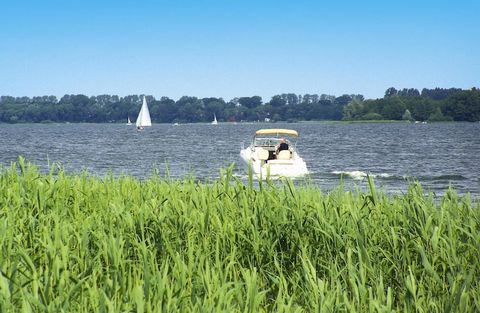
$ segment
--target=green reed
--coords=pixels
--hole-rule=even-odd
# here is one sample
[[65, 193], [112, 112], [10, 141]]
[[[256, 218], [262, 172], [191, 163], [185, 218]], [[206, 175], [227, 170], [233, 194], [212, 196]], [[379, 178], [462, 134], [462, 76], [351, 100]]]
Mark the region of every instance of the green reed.
[[480, 204], [449, 189], [440, 200], [425, 194], [420, 185], [414, 183], [403, 196], [388, 196], [376, 190], [371, 180], [367, 192], [336, 190], [326, 193], [313, 186], [294, 186], [290, 180], [280, 184], [265, 181], [255, 187], [251, 180], [245, 184], [232, 176], [232, 168], [224, 170], [219, 179], [210, 183], [201, 183], [192, 178], [176, 180], [155, 175], [143, 181], [128, 176], [99, 178], [88, 174], [69, 175], [56, 165], [46, 175], [21, 158], [0, 174], [0, 312], [189, 312], [193, 311], [250, 312], [329, 312], [334, 311], [357, 312], [480, 312]]

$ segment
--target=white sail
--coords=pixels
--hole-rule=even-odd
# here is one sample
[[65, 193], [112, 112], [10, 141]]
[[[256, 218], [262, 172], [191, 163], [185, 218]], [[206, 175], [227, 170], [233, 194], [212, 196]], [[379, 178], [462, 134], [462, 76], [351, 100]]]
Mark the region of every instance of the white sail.
[[132, 125], [131, 121], [128, 116], [127, 121], [127, 125]]
[[217, 125], [218, 124], [215, 113], [214, 114], [214, 120], [210, 123], [213, 125]]
[[148, 106], [144, 95], [143, 100], [142, 106], [141, 108], [137, 118], [136, 123], [137, 128], [149, 126], [151, 126], [151, 120], [149, 111]]

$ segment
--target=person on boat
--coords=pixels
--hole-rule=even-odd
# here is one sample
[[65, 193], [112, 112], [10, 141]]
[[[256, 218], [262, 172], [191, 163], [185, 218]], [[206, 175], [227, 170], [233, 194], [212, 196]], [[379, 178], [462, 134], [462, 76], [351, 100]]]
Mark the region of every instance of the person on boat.
[[285, 138], [281, 138], [280, 140], [280, 144], [276, 146], [276, 154], [278, 155], [280, 151], [285, 150], [289, 150], [289, 146], [286, 142]]

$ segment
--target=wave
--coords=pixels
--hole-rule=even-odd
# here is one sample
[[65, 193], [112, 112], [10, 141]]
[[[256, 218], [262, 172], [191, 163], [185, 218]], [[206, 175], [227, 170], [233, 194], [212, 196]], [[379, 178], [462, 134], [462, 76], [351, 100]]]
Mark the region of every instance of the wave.
[[392, 177], [392, 175], [387, 173], [380, 173], [376, 174], [372, 173], [368, 173], [361, 171], [355, 170], [357, 171], [333, 171], [330, 173], [337, 175], [342, 175], [351, 177], [356, 180], [362, 180], [369, 176], [374, 178], [378, 177], [383, 178], [388, 178]]
[[429, 176], [421, 177], [421, 179], [430, 180], [444, 180], [448, 181], [453, 180], [467, 180], [468, 178], [462, 175], [458, 174], [442, 174], [444, 175], [433, 176]]

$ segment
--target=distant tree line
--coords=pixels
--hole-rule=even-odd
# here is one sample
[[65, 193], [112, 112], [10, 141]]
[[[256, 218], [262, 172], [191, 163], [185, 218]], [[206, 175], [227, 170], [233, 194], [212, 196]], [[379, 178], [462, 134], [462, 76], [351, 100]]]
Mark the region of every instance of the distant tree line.
[[[340, 120], [343, 116], [343, 109], [351, 100], [363, 101], [363, 95], [343, 95], [339, 97], [328, 95], [307, 94], [301, 95], [290, 93], [273, 96], [269, 102], [264, 103], [260, 96], [256, 96], [235, 98], [227, 102], [223, 99], [214, 97], [204, 98], [185, 96], [175, 101], [167, 97], [156, 99], [152, 96], [146, 96], [152, 121], [158, 123], [178, 123], [211, 122], [215, 113], [218, 121], [263, 121], [267, 120], [276, 121], [319, 120]], [[0, 122], [14, 123], [19, 122], [125, 122], [128, 116], [132, 121], [135, 121], [142, 102], [143, 95], [131, 95], [124, 97], [113, 95], [103, 95], [88, 97], [84, 95], [65, 95], [59, 100], [54, 96], [32, 97], [18, 97], [4, 96], [0, 97]]]
[[[299, 121], [322, 120], [370, 120], [374, 119], [435, 121], [444, 120], [467, 121], [480, 121], [480, 91], [474, 88], [470, 90], [452, 89], [423, 89], [421, 93], [416, 89], [402, 89], [388, 88], [383, 99], [365, 100], [362, 95], [346, 94], [339, 96], [311, 94], [299, 95], [292, 93], [276, 95], [266, 102], [259, 96], [233, 98], [228, 102], [221, 98], [210, 97], [204, 98], [185, 96], [175, 101], [167, 97], [156, 99], [152, 96], [146, 96], [153, 123], [181, 123], [210, 122], [215, 114], [219, 121]], [[88, 97], [84, 95], [64, 95], [59, 101], [55, 96], [23, 97], [0, 96], [0, 122], [10, 123], [27, 122], [124, 122], [129, 118], [134, 122], [142, 102], [143, 95], [132, 95], [121, 97], [114, 95], [101, 95]]]
[[480, 121], [480, 90], [473, 88], [470, 90], [464, 90], [455, 88], [445, 89], [441, 88], [429, 89], [424, 89], [420, 92], [416, 89], [407, 89], [397, 90], [393, 87], [386, 90], [384, 98], [372, 100], [357, 101], [353, 99], [343, 110], [343, 120], [394, 120], [439, 121]]

